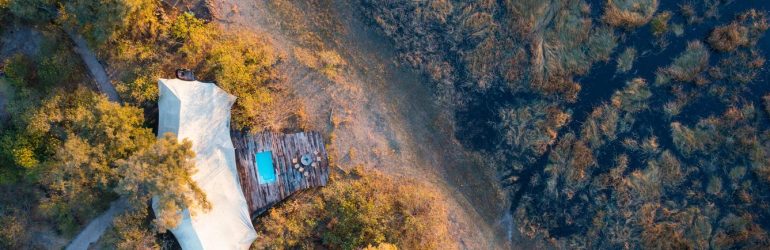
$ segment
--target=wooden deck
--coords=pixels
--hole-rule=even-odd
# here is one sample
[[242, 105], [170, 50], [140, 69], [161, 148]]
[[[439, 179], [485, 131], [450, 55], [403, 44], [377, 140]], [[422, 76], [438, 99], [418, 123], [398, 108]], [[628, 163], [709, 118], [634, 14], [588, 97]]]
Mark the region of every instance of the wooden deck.
[[[249, 206], [249, 211], [253, 217], [259, 215], [278, 202], [301, 190], [314, 187], [325, 186], [328, 180], [328, 156], [320, 133], [314, 132], [287, 134], [265, 132], [252, 135], [246, 133], [232, 132], [232, 138], [235, 149], [237, 168], [242, 189]], [[271, 151], [276, 178], [275, 182], [266, 185], [258, 182], [255, 154], [265, 151]], [[301, 155], [311, 154], [314, 164], [305, 167], [301, 162]]]

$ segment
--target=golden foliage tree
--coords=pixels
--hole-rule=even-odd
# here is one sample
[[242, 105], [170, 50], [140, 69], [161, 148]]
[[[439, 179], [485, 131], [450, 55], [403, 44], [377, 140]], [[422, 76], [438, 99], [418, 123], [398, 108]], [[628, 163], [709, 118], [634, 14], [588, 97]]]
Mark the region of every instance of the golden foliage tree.
[[163, 232], [177, 226], [182, 219], [181, 209], [189, 209], [192, 216], [199, 209], [207, 210], [211, 208], [205, 194], [191, 177], [196, 171], [193, 159], [196, 155], [191, 151], [192, 143], [186, 140], [178, 143], [175, 135], [168, 133], [151, 146], [142, 149], [126, 160], [119, 161], [119, 167], [118, 171], [121, 177], [116, 189], [118, 193], [126, 196], [134, 207], [138, 209], [144, 209], [149, 201], [153, 199], [153, 206], [159, 210], [154, 221], [158, 231]]

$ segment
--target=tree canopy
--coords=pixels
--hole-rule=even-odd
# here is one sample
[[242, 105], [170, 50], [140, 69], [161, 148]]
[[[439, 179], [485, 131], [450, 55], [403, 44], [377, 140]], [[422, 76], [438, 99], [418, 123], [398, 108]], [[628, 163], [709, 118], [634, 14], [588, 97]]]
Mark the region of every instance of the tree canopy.
[[154, 223], [158, 231], [163, 232], [177, 226], [182, 219], [181, 210], [187, 208], [193, 217], [199, 209], [207, 210], [211, 208], [211, 204], [207, 200], [205, 194], [191, 177], [196, 171], [193, 159], [195, 155], [192, 149], [192, 142], [185, 140], [178, 144], [175, 134], [167, 133], [163, 138], [158, 140], [152, 145], [140, 150], [126, 160], [120, 160], [118, 171], [121, 177], [116, 188], [118, 193], [127, 197], [136, 210], [142, 210], [154, 197], [153, 206], [157, 206], [158, 210]]

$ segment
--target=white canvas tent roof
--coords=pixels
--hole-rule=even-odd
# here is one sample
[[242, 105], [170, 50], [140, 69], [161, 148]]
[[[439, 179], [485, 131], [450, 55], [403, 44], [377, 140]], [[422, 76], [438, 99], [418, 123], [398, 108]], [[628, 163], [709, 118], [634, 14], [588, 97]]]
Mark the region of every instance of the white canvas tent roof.
[[191, 218], [188, 209], [183, 212], [183, 220], [178, 227], [171, 230], [179, 242], [183, 249], [247, 249], [256, 238], [256, 233], [251, 222], [246, 201], [239, 182], [235, 162], [235, 154], [230, 135], [230, 110], [236, 98], [211, 83], [205, 83], [197, 81], [185, 81], [177, 79], [159, 79], [159, 112], [158, 137], [169, 131], [175, 133], [180, 140], [186, 138], [193, 143], [193, 150], [196, 154], [195, 161], [198, 171], [194, 174], [193, 178], [206, 194], [213, 208], [207, 212], [198, 212]]

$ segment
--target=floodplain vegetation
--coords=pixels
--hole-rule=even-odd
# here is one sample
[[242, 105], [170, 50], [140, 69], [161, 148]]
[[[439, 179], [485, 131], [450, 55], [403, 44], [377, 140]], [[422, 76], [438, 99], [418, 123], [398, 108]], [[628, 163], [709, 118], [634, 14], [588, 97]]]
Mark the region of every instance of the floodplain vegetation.
[[[207, 211], [212, 205], [191, 177], [196, 171], [191, 142], [184, 140], [178, 141], [173, 134], [155, 136], [152, 129], [157, 123], [157, 78], [171, 78], [176, 68], [191, 68], [200, 80], [213, 82], [238, 98], [234, 105], [231, 125], [233, 129], [256, 131], [268, 130], [293, 131], [301, 128], [300, 107], [277, 69], [282, 60], [264, 36], [248, 30], [226, 30], [210, 19], [207, 11], [192, 1], [182, 1], [175, 5], [155, 0], [79, 1], [8, 0], [0, 2], [0, 34], [21, 30], [37, 35], [30, 38], [31, 49], [13, 50], [8, 57], [0, 58], [0, 88], [2, 99], [0, 129], [0, 249], [29, 249], [62, 247], [89, 222], [108, 208], [112, 202], [125, 202], [128, 208], [115, 218], [113, 225], [97, 243], [99, 248], [140, 249], [173, 248], [173, 237], [166, 232], [180, 223], [182, 209], [187, 208], [194, 214]], [[326, 214], [316, 214], [328, 227], [312, 228], [312, 236], [308, 236], [309, 231], [281, 233], [285, 239], [303, 239], [299, 242], [315, 242], [315, 233], [321, 233], [325, 245], [345, 249], [368, 247], [382, 249], [416, 246], [427, 248], [454, 244], [447, 241], [446, 213], [432, 208], [440, 204], [433, 195], [412, 187], [413, 182], [398, 182], [381, 174], [361, 175], [341, 175], [330, 188], [321, 190], [302, 207], [327, 204]], [[112, 102], [96, 91], [83, 64], [71, 45], [68, 32], [83, 36], [102, 62], [116, 87], [122, 103]], [[332, 79], [344, 63], [335, 52], [312, 55], [309, 63]], [[153, 197], [157, 198], [159, 211], [154, 214], [149, 205]], [[291, 220], [309, 212], [297, 211], [295, 215], [281, 208]], [[368, 204], [368, 210], [341, 204]], [[356, 234], [360, 228], [366, 228], [365, 234]], [[289, 245], [270, 242], [271, 246]]]
[[[768, 28], [766, 12], [747, 8], [731, 13], [720, 12], [730, 1], [713, 0], [683, 3], [672, 9], [663, 9], [657, 0], [608, 0], [595, 7], [583, 1], [444, 1], [384, 3], [379, 1], [364, 1], [363, 12], [394, 41], [403, 61], [426, 73], [434, 83], [438, 100], [454, 110], [458, 127], [467, 131], [492, 130], [499, 140], [490, 140], [489, 133], [456, 133], [459, 140], [493, 159], [490, 167], [497, 168], [501, 185], [510, 193], [514, 228], [523, 236], [557, 248], [651, 249], [689, 249], [770, 248], [769, 148], [770, 93], [766, 93], [765, 48], [760, 42]], [[578, 78], [592, 73], [593, 65], [610, 63], [615, 65], [615, 74], [604, 83], [580, 82]], [[584, 92], [594, 84], [615, 90], [602, 97]], [[689, 34], [692, 26], [708, 24], [706, 36]], [[461, 122], [480, 118], [492, 125], [479, 128]], [[653, 40], [628, 41], [642, 32], [650, 34]], [[470, 107], [495, 110], [487, 116]], [[479, 146], [476, 141], [483, 139], [490, 145]], [[644, 57], [647, 65], [634, 63]], [[670, 49], [676, 43], [681, 51]]]

